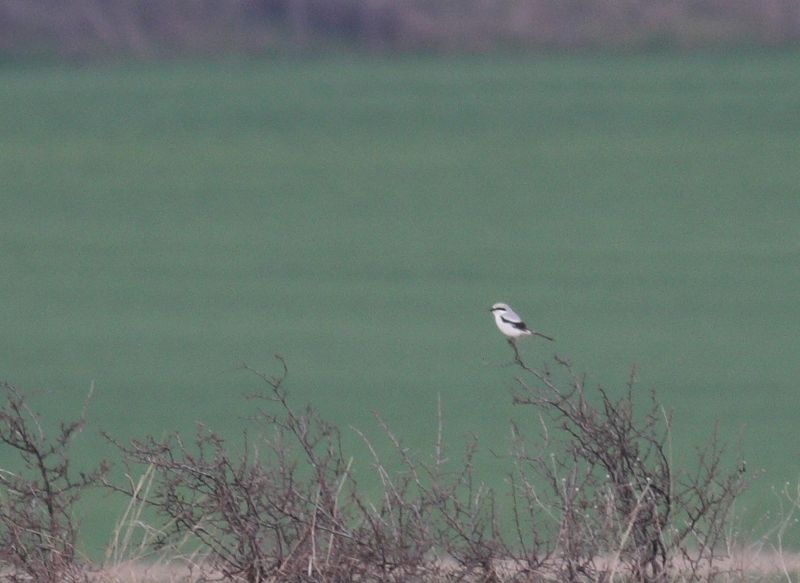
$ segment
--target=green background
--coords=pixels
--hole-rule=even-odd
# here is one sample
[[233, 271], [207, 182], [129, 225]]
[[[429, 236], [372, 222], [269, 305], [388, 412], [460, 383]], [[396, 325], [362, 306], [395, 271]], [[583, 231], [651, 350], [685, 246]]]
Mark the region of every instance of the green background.
[[[509, 397], [517, 371], [504, 366], [511, 354], [486, 309], [497, 300], [511, 303], [533, 327], [556, 337], [555, 349], [614, 395], [621, 394], [631, 365], [638, 365], [641, 392], [653, 387], [676, 418], [673, 438], [679, 459], [707, 440], [717, 420], [724, 438], [740, 443], [751, 468], [765, 470], [739, 508], [746, 516], [773, 505], [785, 480], [797, 484], [800, 438], [797, 429], [800, 225], [800, 54], [796, 53], [739, 53], [713, 55], [423, 57], [232, 60], [94, 66], [7, 65], [0, 70], [0, 376], [34, 394], [36, 407], [47, 420], [78, 415], [91, 381], [96, 385], [88, 429], [76, 444], [80, 464], [115, 455], [99, 436], [101, 428], [120, 438], [191, 430], [197, 419], [234, 438], [252, 406], [242, 397], [259, 385], [238, 363], [275, 373], [274, 352], [284, 355], [290, 369], [288, 387], [296, 405], [309, 401], [342, 427], [362, 473], [370, 464], [349, 425], [364, 430], [386, 449], [371, 412], [378, 411], [405, 441], [427, 455], [435, 432], [437, 395], [441, 395], [447, 438], [457, 451], [470, 433], [480, 438], [479, 474], [503, 492], [507, 463], [489, 453], [507, 451], [511, 416], [537, 426], [533, 412], [515, 410]], [[88, 546], [99, 547], [125, 501], [96, 493], [83, 509]], [[536, 365], [553, 354], [553, 345], [532, 339], [522, 347], [527, 360]]]

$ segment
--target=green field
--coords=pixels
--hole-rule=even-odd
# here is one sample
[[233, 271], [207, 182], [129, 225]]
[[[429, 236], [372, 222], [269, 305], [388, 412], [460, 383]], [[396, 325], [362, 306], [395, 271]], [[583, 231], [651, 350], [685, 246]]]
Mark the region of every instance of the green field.
[[[639, 366], [642, 392], [653, 386], [676, 417], [675, 444], [680, 456], [706, 440], [717, 420], [725, 438], [740, 439], [751, 468], [766, 470], [740, 508], [751, 513], [777, 502], [772, 489], [799, 478], [798, 333], [800, 329], [800, 54], [581, 56], [368, 59], [342, 56], [323, 59], [89, 66], [6, 66], [0, 70], [0, 290], [0, 377], [38, 394], [35, 401], [46, 418], [77, 414], [92, 380], [96, 386], [88, 430], [78, 443], [82, 463], [111, 453], [97, 434], [101, 428], [121, 437], [192, 429], [196, 419], [235, 437], [250, 406], [241, 396], [258, 386], [237, 364], [275, 371], [272, 353], [284, 354], [290, 368], [289, 388], [298, 405], [310, 400], [345, 429], [346, 440], [359, 452], [350, 425], [381, 439], [371, 411], [379, 411], [410, 445], [424, 448], [434, 436], [437, 395], [441, 395], [448, 438], [456, 445], [473, 432], [482, 441], [481, 475], [502, 490], [502, 462], [488, 452], [508, 449], [508, 417], [534, 418], [510, 405], [514, 369], [499, 366], [511, 356], [486, 309], [495, 301], [509, 301], [537, 328], [556, 337], [556, 350], [590, 374], [590, 382], [621, 392], [631, 364]], [[85, 511], [88, 546], [99, 546], [123, 501], [99, 495]], [[523, 351], [534, 365], [552, 354], [552, 345], [530, 340]]]

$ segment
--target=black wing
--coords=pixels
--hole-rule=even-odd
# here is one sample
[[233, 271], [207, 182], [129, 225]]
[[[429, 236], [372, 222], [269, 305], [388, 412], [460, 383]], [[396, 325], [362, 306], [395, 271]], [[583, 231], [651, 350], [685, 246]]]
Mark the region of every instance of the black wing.
[[508, 319], [504, 316], [501, 316], [501, 320], [506, 323], [519, 330], [526, 330], [528, 329], [526, 325], [523, 321], [516, 319]]

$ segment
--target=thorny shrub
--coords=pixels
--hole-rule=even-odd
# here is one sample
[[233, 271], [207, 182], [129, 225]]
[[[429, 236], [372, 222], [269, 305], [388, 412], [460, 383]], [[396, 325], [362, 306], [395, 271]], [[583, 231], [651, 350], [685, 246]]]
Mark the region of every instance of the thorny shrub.
[[[158, 524], [146, 527], [148, 540], [163, 551], [188, 542], [206, 558], [192, 562], [203, 580], [219, 579], [252, 583], [271, 581], [601, 581], [626, 580], [651, 582], [711, 580], [721, 572], [716, 554], [724, 544], [733, 503], [744, 486], [743, 466], [735, 466], [716, 439], [699, 449], [690, 471], [679, 471], [673, 462], [670, 444], [671, 419], [651, 392], [649, 406], [637, 402], [633, 373], [625, 391], [587, 390], [584, 377], [573, 373], [569, 363], [558, 357], [540, 370], [528, 367], [514, 351], [520, 377], [512, 400], [525, 414], [513, 424], [506, 495], [500, 496], [476, 477], [477, 439], [469, 440], [462, 456], [452, 456], [444, 446], [440, 403], [436, 439], [430, 455], [414, 454], [378, 415], [389, 457], [362, 431], [352, 428], [368, 450], [379, 493], [357, 483], [354, 459], [343, 451], [340, 429], [322, 418], [312, 406], [297, 408], [290, 404], [286, 388], [287, 367], [280, 357], [281, 373], [274, 377], [246, 368], [260, 379], [262, 388], [255, 396], [254, 432], [244, 434], [244, 448], [232, 448], [222, 437], [202, 425], [188, 442], [178, 433], [159, 439], [148, 436], [123, 443], [108, 437], [119, 448], [128, 480], [107, 480], [105, 466], [75, 476], [69, 461], [69, 444], [84, 425], [84, 419], [62, 424], [56, 437], [48, 440], [38, 418], [15, 387], [4, 383], [5, 402], [0, 409], [0, 444], [21, 457], [24, 472], [0, 471], [0, 556], [7, 580], [52, 582], [83, 580], [88, 576], [75, 551], [76, 527], [72, 508], [82, 492], [100, 481], [135, 505], [154, 509]], [[131, 478], [143, 466], [145, 481]]]
[[[540, 438], [535, 448], [527, 444], [519, 424], [512, 424], [514, 473], [510, 479], [515, 499], [514, 508], [518, 547], [527, 549], [533, 565], [547, 565], [564, 581], [609, 580], [620, 572], [636, 581], [668, 581], [679, 572], [683, 581], [709, 580], [722, 573], [716, 555], [725, 543], [734, 502], [745, 486], [743, 461], [727, 469], [725, 451], [714, 434], [706, 445], [698, 450], [690, 472], [675, 469], [670, 444], [672, 420], [651, 391], [649, 405], [638, 415], [635, 408], [635, 368], [622, 395], [614, 400], [606, 390], [598, 388], [593, 402], [587, 395], [584, 376], [574, 374], [568, 361], [556, 357], [554, 369], [535, 370], [516, 359], [529, 378], [519, 380], [520, 389], [513, 397], [515, 404], [532, 408], [540, 414]], [[550, 521], [550, 531], [542, 527], [543, 518]], [[543, 540], [543, 531], [552, 536]]]
[[75, 504], [87, 488], [98, 485], [106, 470], [105, 462], [91, 471], [75, 472], [72, 468], [70, 457], [70, 444], [85, 425], [85, 411], [79, 419], [62, 423], [54, 437], [47, 436], [38, 416], [30, 407], [24, 395], [12, 384], [0, 383], [4, 401], [0, 409], [0, 445], [21, 462], [15, 472], [4, 467], [0, 472], [0, 562], [3, 566], [3, 581], [34, 581], [40, 583], [56, 583], [85, 580], [85, 569], [76, 551], [77, 527], [74, 511]]
[[[533, 411], [525, 425], [541, 428], [535, 446], [523, 434], [523, 422], [512, 423], [510, 511], [500, 509], [500, 497], [473, 475], [477, 441], [469, 442], [461, 459], [449, 459], [442, 441], [441, 412], [432, 456], [415, 456], [379, 417], [394, 458], [385, 461], [364, 433], [354, 428], [372, 455], [371, 463], [380, 484], [380, 496], [366, 496], [353, 474], [353, 458], [343, 453], [339, 428], [322, 419], [313, 407], [295, 409], [289, 402], [285, 386], [287, 367], [281, 358], [282, 373], [275, 378], [253, 371], [264, 383], [264, 391], [253, 397], [262, 405], [255, 418], [263, 434], [257, 441], [246, 436], [244, 452], [235, 457], [221, 437], [202, 427], [188, 446], [178, 434], [161, 440], [150, 437], [118, 445], [127, 463], [154, 467], [157, 482], [144, 502], [154, 507], [166, 523], [160, 545], [193, 536], [208, 550], [207, 570], [226, 579], [256, 583], [264, 581], [406, 581], [487, 580], [526, 581], [554, 578], [564, 581], [609, 581], [617, 577], [649, 582], [668, 581], [678, 572], [683, 581], [711, 580], [718, 572], [715, 553], [723, 541], [732, 505], [745, 484], [740, 468], [726, 469], [724, 450], [715, 439], [699, 450], [693, 472], [676, 472], [669, 447], [671, 420], [652, 395], [649, 409], [637, 415], [633, 377], [620, 398], [600, 388], [589, 399], [582, 376], [573, 374], [569, 363], [557, 357], [552, 369], [531, 369], [515, 354], [521, 375], [513, 403]], [[137, 497], [131, 486], [111, 485], [118, 491]]]

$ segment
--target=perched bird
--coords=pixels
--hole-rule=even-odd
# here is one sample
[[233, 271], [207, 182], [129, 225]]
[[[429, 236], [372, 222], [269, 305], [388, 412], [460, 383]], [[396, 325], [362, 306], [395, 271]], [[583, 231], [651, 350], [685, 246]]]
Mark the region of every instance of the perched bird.
[[511, 309], [511, 307], [504, 303], [495, 303], [489, 311], [493, 313], [497, 327], [506, 337], [510, 343], [515, 346], [515, 340], [521, 337], [533, 335], [541, 337], [550, 341], [554, 341], [553, 338], [529, 328], [518, 314]]

